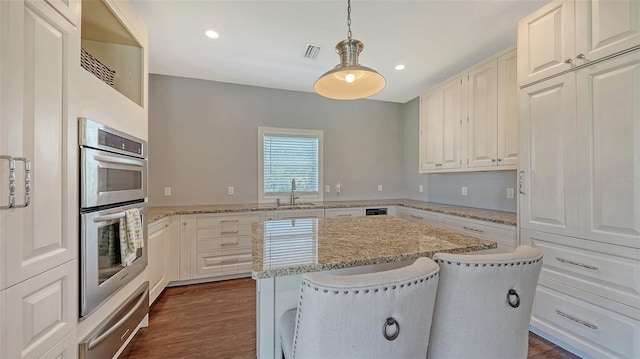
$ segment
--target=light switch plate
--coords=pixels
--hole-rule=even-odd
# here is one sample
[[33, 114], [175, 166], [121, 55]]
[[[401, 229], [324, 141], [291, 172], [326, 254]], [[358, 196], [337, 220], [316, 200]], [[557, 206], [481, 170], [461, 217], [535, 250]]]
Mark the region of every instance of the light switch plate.
[[383, 186], [382, 185], [378, 185], [378, 191], [381, 192], [383, 191]]
[[462, 196], [466, 196], [468, 193], [468, 188], [466, 187], [462, 187], [461, 192]]
[[421, 194], [424, 190], [423, 185], [419, 185], [419, 191]]
[[233, 186], [229, 186], [228, 189], [228, 194], [230, 195], [234, 195], [235, 191]]
[[172, 191], [171, 187], [164, 187], [164, 196], [167, 197], [172, 195]]
[[330, 185], [325, 185], [325, 192], [327, 193], [331, 192]]
[[514, 188], [507, 188], [507, 198], [511, 199], [514, 198]]

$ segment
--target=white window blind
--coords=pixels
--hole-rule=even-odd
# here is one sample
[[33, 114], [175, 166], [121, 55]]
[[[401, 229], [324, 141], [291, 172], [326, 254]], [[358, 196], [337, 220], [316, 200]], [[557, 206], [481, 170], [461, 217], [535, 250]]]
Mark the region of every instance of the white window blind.
[[318, 219], [296, 219], [294, 220], [288, 220], [270, 221], [264, 222], [264, 251], [263, 264], [264, 268], [270, 268], [287, 267], [301, 265], [317, 264]]
[[272, 195], [280, 195], [291, 192], [291, 186], [292, 178], [296, 181], [296, 188], [295, 193], [304, 196], [318, 195], [319, 188], [319, 141], [317, 137], [285, 135], [277, 135], [265, 134], [263, 139], [264, 191], [265, 196]]

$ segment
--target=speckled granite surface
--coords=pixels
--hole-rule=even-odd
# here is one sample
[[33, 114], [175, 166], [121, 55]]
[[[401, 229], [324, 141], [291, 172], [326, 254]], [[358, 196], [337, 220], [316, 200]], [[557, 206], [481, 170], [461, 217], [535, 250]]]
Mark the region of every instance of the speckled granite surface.
[[329, 201], [312, 204], [278, 207], [274, 204], [267, 204], [263, 205], [257, 204], [217, 205], [184, 206], [150, 207], [148, 214], [148, 224], [165, 217], [178, 214], [219, 213], [265, 211], [304, 209], [309, 209], [362, 207], [385, 206], [397, 206], [425, 210], [468, 218], [515, 226], [517, 222], [517, 218], [516, 213], [450, 205], [403, 199], [396, 199], [392, 200], [373, 200], [351, 201]]
[[275, 277], [302, 273], [360, 266], [417, 259], [419, 257], [429, 257], [438, 252], [459, 253], [496, 248], [496, 243], [415, 222], [389, 216], [371, 216], [365, 217], [320, 219], [284, 220], [254, 223], [252, 232], [253, 250], [252, 278], [257, 279]]

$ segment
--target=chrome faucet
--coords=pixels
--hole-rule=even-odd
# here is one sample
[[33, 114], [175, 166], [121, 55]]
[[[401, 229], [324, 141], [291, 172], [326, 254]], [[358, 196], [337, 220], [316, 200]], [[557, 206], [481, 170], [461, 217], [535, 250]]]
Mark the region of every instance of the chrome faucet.
[[295, 204], [295, 199], [297, 199], [300, 197], [295, 196], [294, 191], [296, 190], [296, 186], [295, 177], [291, 182], [291, 189], [290, 200], [290, 204]]

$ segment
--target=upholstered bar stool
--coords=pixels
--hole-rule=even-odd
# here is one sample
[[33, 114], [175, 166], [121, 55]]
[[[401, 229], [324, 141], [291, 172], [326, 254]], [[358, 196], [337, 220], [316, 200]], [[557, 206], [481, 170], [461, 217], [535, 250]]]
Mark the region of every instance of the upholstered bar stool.
[[528, 347], [528, 331], [534, 296], [542, 263], [542, 253], [537, 249], [527, 246], [518, 246], [513, 253], [481, 255], [466, 255], [439, 253], [434, 256], [434, 260], [440, 265], [441, 271], [428, 352], [428, 359], [449, 358], [485, 358], [489, 359], [504, 358], [514, 359], [527, 357]]
[[439, 267], [429, 258], [419, 258], [412, 264], [402, 268], [381, 272], [353, 275], [331, 275], [319, 273], [310, 273], [303, 275], [297, 309], [284, 313], [281, 319], [281, 343], [286, 359], [325, 358], [404, 358], [426, 358], [428, 341], [438, 281]]

